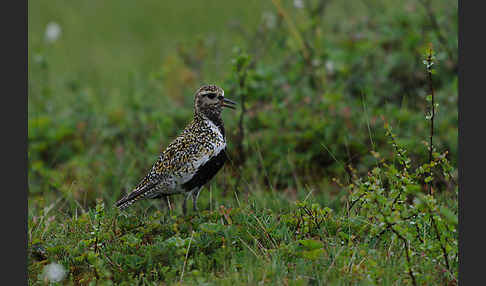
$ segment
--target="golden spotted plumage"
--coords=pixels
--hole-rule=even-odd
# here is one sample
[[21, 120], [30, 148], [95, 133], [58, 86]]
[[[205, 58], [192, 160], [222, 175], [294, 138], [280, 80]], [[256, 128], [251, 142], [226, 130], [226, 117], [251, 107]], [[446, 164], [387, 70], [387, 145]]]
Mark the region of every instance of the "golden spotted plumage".
[[166, 198], [170, 195], [180, 193], [186, 194], [183, 207], [184, 213], [187, 198], [192, 194], [194, 206], [196, 210], [196, 203], [200, 188], [221, 168], [226, 158], [225, 152], [226, 144], [224, 133], [224, 127], [221, 117], [222, 107], [232, 107], [233, 102], [224, 97], [224, 90], [214, 85], [202, 86], [196, 93], [194, 104], [194, 118], [176, 139], [172, 141], [162, 153], [152, 167], [150, 171], [141, 181], [134, 190], [116, 203], [120, 209], [126, 208], [138, 200], [144, 198]]

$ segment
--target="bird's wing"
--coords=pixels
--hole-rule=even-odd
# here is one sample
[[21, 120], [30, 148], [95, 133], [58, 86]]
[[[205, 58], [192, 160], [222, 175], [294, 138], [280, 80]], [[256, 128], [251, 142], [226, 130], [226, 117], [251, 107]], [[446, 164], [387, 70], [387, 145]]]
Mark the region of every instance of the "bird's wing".
[[201, 167], [208, 163], [211, 159], [217, 156], [226, 148], [226, 142], [220, 130], [209, 120], [207, 121], [199, 122], [200, 126], [194, 126], [186, 132], [182, 143], [184, 151], [182, 156], [177, 156], [173, 166], [177, 166], [174, 173], [179, 185], [183, 185], [193, 178]]
[[[187, 182], [194, 176], [198, 169], [214, 157], [218, 155], [221, 151], [225, 149], [226, 144], [222, 135], [209, 135], [206, 133], [200, 133], [196, 134], [187, 134], [176, 139], [164, 152], [164, 160], [154, 171], [161, 175], [165, 172], [169, 172], [177, 185], [181, 185]], [[211, 140], [207, 140], [207, 136], [212, 136]]]

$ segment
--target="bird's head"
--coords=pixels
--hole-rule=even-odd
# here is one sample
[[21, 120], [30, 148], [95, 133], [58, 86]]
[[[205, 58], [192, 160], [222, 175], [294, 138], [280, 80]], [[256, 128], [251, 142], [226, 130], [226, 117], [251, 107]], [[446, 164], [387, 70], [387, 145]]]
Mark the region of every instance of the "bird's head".
[[197, 90], [195, 96], [195, 103], [194, 110], [195, 108], [195, 113], [204, 115], [210, 119], [215, 118], [220, 118], [223, 107], [234, 109], [236, 102], [229, 99], [225, 98], [223, 89], [215, 85], [204, 85]]

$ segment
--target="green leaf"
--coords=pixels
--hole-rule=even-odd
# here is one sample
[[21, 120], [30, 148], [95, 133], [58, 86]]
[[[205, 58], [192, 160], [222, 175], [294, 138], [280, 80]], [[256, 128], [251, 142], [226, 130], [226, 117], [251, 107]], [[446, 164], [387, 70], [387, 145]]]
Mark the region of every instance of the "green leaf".
[[301, 256], [304, 258], [312, 260], [315, 260], [323, 256], [325, 252], [324, 249], [320, 248], [319, 249], [309, 250], [305, 250], [301, 252]]
[[323, 242], [318, 240], [306, 239], [308, 240], [300, 240], [298, 241], [305, 249], [309, 250], [313, 250], [323, 248]]

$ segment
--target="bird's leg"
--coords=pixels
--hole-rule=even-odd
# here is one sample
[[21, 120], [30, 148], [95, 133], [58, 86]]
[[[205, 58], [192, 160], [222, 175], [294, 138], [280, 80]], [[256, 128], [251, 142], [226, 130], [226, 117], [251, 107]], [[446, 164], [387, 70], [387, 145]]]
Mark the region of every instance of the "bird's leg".
[[192, 193], [193, 207], [193, 211], [197, 212], [198, 210], [197, 205], [197, 201], [201, 188], [199, 188], [195, 190]]
[[184, 216], [185, 216], [187, 212], [186, 203], [188, 198], [190, 194], [189, 192], [187, 195], [185, 195], [182, 207]]
[[168, 211], [171, 212], [172, 208], [169, 198], [169, 196], [166, 196], [166, 202]]
[[171, 208], [170, 199], [169, 201], [169, 196], [162, 196], [162, 204], [165, 205], [166, 210], [167, 208], [167, 213], [170, 214]]

